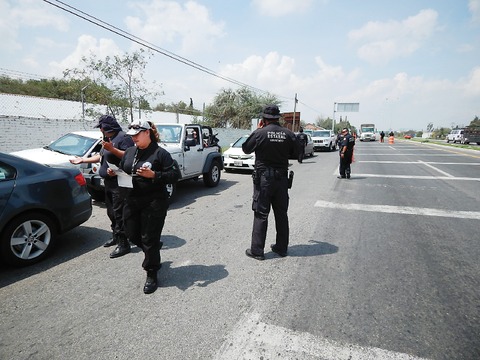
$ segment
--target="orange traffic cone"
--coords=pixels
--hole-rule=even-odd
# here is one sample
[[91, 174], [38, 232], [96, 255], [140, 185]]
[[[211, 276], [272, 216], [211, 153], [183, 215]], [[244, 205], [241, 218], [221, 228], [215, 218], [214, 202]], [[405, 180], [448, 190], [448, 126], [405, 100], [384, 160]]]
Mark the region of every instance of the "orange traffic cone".
[[394, 136], [390, 136], [389, 139], [389, 144], [394, 144]]

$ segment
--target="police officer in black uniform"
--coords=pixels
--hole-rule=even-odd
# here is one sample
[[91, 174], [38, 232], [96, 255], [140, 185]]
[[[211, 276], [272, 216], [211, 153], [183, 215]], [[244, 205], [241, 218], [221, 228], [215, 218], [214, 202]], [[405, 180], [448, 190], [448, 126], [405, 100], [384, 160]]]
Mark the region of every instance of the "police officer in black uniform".
[[351, 166], [353, 155], [353, 149], [355, 144], [355, 140], [353, 136], [349, 132], [348, 128], [343, 128], [342, 133], [341, 131], [342, 138], [341, 138], [339, 154], [340, 154], [340, 163], [339, 170], [340, 176], [337, 178], [345, 178], [349, 179], [351, 175]]
[[120, 125], [114, 117], [107, 114], [99, 117], [98, 123], [95, 127], [100, 129], [103, 134], [102, 148], [99, 154], [93, 156], [88, 158], [76, 158], [69, 161], [74, 164], [100, 162], [99, 175], [104, 179], [105, 193], [105, 203], [107, 210], [107, 214], [111, 222], [112, 238], [105, 243], [103, 247], [117, 246], [114, 251], [110, 254], [111, 258], [119, 257], [130, 252], [131, 248], [126, 236], [123, 221], [124, 197], [124, 190], [118, 186], [117, 177], [108, 175], [107, 170], [109, 166], [108, 163], [118, 166], [123, 155], [126, 149], [134, 145], [132, 138], [123, 131]]
[[242, 146], [243, 151], [248, 154], [255, 152], [255, 170], [253, 174], [254, 186], [252, 209], [254, 213], [254, 219], [251, 243], [251, 247], [246, 250], [246, 255], [259, 260], [265, 260], [264, 251], [270, 208], [273, 207], [276, 227], [276, 243], [271, 246], [272, 251], [283, 257], [287, 255], [287, 251], [289, 240], [288, 208], [289, 200], [288, 190], [289, 186], [289, 178], [288, 174], [289, 158], [295, 159], [298, 155], [298, 145], [295, 134], [288, 129], [283, 127], [279, 124], [280, 112], [277, 105], [269, 105], [264, 108], [259, 126], [247, 139]]
[[308, 140], [308, 139], [307, 135], [303, 132], [303, 128], [301, 127], [300, 126], [299, 133], [298, 135], [297, 133], [297, 140], [299, 148], [298, 153], [298, 162], [301, 163], [302, 163], [305, 156], [305, 148], [307, 144]]

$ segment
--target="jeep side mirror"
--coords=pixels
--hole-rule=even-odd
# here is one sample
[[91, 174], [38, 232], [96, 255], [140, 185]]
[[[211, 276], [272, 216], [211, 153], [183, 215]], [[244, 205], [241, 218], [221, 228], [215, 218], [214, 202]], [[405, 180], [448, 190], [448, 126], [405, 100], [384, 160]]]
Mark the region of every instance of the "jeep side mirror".
[[185, 146], [187, 147], [196, 146], [197, 144], [195, 139], [186, 139], [185, 142]]

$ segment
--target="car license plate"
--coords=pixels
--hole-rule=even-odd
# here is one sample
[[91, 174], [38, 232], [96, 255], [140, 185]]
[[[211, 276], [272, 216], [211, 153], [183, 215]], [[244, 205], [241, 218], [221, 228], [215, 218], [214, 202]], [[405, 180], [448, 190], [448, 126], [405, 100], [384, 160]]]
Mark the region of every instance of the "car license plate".
[[243, 165], [243, 161], [234, 161], [234, 166], [242, 167]]

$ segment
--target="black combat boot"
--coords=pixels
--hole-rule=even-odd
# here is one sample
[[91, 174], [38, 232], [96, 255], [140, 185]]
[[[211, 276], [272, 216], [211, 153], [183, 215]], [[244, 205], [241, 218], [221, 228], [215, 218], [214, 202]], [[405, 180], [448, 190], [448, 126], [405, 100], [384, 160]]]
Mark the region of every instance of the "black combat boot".
[[130, 253], [131, 249], [130, 243], [126, 237], [120, 237], [118, 240], [118, 244], [114, 251], [110, 254], [110, 258], [115, 258], [120, 257], [129, 253]]
[[106, 242], [103, 246], [105, 247], [109, 247], [115, 245], [117, 245], [118, 242], [115, 236], [114, 236]]
[[156, 291], [156, 290], [158, 286], [157, 281], [157, 271], [155, 270], [150, 270], [148, 271], [147, 272], [147, 276], [145, 284], [143, 289], [145, 294], [150, 294]]

